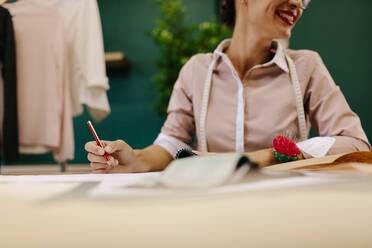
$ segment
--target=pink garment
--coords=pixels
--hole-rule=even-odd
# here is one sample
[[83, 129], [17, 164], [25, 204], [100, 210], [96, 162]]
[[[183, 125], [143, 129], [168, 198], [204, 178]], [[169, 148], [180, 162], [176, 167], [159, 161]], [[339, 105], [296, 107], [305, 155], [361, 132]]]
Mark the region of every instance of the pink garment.
[[[217, 60], [212, 78], [206, 123], [206, 131], [208, 151], [213, 152], [235, 152], [237, 136], [244, 135], [244, 150], [248, 152], [271, 147], [274, 137], [278, 135], [288, 135], [292, 138], [299, 137], [296, 103], [287, 63], [285, 59], [285, 52], [289, 55], [295, 64], [300, 83], [306, 116], [308, 131], [311, 125], [320, 136], [334, 137], [335, 141], [326, 154], [333, 154], [363, 150], [369, 150], [370, 146], [357, 115], [350, 109], [342, 93], [331, 77], [320, 57], [316, 52], [305, 50], [284, 50], [277, 42], [272, 43], [278, 48], [272, 60], [262, 65], [258, 65], [249, 70], [241, 82], [230, 60], [223, 52], [230, 44], [230, 40], [224, 40], [213, 54], [199, 54], [191, 58], [182, 69], [174, 87], [168, 110], [168, 117], [158, 137], [154, 143], [163, 147], [174, 156], [176, 151], [180, 148], [187, 148], [194, 135], [198, 138], [202, 96], [208, 69], [213, 59]], [[238, 124], [239, 118], [244, 118], [244, 130], [239, 135]], [[244, 116], [238, 115], [238, 107], [244, 107]], [[239, 104], [240, 94], [242, 100]]]
[[65, 41], [63, 21], [58, 12], [50, 8], [41, 6], [29, 1], [21, 1], [11, 4], [5, 4], [4, 7], [8, 8], [13, 18], [16, 46], [17, 74], [18, 82], [17, 82], [20, 153], [40, 154], [52, 151], [56, 161], [63, 162], [74, 158], [74, 148], [73, 129], [67, 78], [68, 74], [66, 60], [67, 55]]

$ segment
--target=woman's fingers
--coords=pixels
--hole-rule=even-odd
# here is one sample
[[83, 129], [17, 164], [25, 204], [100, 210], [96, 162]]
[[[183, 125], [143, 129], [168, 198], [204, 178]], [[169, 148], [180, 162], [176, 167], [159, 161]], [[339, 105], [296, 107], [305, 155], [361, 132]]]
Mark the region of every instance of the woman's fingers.
[[99, 174], [101, 174], [110, 173], [113, 168], [114, 167], [108, 166], [110, 165], [105, 165], [98, 163], [91, 163], [90, 165], [92, 169], [92, 173]]
[[[98, 146], [96, 142], [94, 141], [90, 141], [92, 142], [87, 142], [85, 145], [85, 149], [88, 153], [87, 157], [90, 162], [91, 162], [90, 165], [92, 169], [92, 173], [109, 173], [114, 167], [119, 165], [119, 161], [111, 155], [108, 156], [109, 160], [107, 161], [105, 157], [104, 158], [105, 151], [102, 147]], [[101, 141], [102, 145], [105, 147], [109, 146], [109, 151], [111, 148], [111, 153], [115, 153], [114, 152], [122, 149], [122, 144], [126, 142], [124, 142], [114, 141], [116, 142], [106, 141]]]
[[114, 168], [115, 167], [107, 164], [101, 163], [92, 162], [91, 161], [90, 166], [92, 169], [92, 171], [102, 170], [103, 174], [104, 173], [108, 172]]
[[115, 152], [124, 150], [128, 149], [132, 149], [131, 148], [127, 143], [122, 140], [115, 140], [117, 141], [109, 142], [105, 142], [105, 144], [104, 151], [108, 153], [109, 154], [115, 153]]
[[131, 173], [136, 172], [135, 168], [131, 165], [127, 165], [123, 166], [124, 165], [114, 166], [110, 166], [106, 164], [92, 162], [90, 165], [92, 169], [92, 173], [98, 174], [113, 173]]
[[90, 162], [104, 163], [104, 164], [108, 162], [104, 157], [100, 155], [96, 155], [92, 153], [88, 153], [88, 156], [87, 157]]
[[99, 156], [89, 153], [88, 156], [88, 160], [92, 163], [90, 164], [93, 170], [96, 169], [105, 168], [105, 169], [109, 168], [110, 169], [114, 167], [119, 165], [119, 161], [114, 158], [115, 157], [109, 156], [109, 161], [108, 161], [103, 157]]
[[94, 170], [99, 170], [103, 169], [101, 170], [107, 170], [105, 169], [109, 166], [107, 164], [103, 163], [92, 162], [91, 161], [90, 166], [94, 172]]
[[91, 153], [98, 155], [102, 155], [100, 156], [104, 155], [105, 152], [103, 148], [97, 145], [95, 141], [90, 141], [92, 142], [87, 142], [85, 145], [85, 150], [90, 153]]
[[[122, 140], [115, 141], [101, 141], [103, 148], [97, 145], [96, 142], [92, 141], [85, 144], [85, 149], [88, 153], [88, 159], [91, 163], [90, 164], [93, 173], [125, 173], [134, 172], [133, 163], [135, 160], [135, 152], [127, 143]], [[106, 160], [104, 156], [105, 152], [108, 155], [109, 161]]]
[[114, 154], [115, 158], [118, 159], [120, 164], [123, 165], [127, 165], [132, 164], [135, 160], [136, 159], [135, 152], [127, 143], [122, 140], [117, 140], [106, 144], [108, 145], [104, 147], [107, 154]]

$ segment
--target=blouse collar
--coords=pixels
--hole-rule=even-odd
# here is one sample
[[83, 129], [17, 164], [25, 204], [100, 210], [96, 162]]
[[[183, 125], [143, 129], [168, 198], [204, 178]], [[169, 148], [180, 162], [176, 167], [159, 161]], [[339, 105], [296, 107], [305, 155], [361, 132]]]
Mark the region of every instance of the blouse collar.
[[[263, 67], [268, 67], [274, 64], [275, 64], [281, 69], [287, 73], [289, 72], [289, 70], [285, 56], [285, 51], [283, 47], [280, 43], [280, 42], [274, 40], [272, 43], [272, 49], [276, 50], [274, 56], [270, 61], [265, 63], [260, 66]], [[224, 52], [231, 42], [231, 39], [224, 39], [218, 46], [215, 50], [214, 53], [214, 59], [218, 59], [219, 57], [224, 56]]]

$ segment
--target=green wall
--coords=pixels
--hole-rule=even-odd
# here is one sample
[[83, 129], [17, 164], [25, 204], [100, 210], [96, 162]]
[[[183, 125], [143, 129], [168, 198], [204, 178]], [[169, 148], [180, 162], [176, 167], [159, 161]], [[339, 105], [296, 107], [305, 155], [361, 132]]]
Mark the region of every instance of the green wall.
[[[152, 40], [145, 35], [155, 24], [155, 20], [159, 15], [157, 8], [150, 0], [100, 0], [99, 3], [106, 51], [123, 51], [132, 63], [130, 72], [110, 74], [110, 90], [108, 94], [113, 114], [100, 123], [95, 124], [96, 130], [102, 139], [123, 139], [137, 149], [151, 144], [158, 133], [164, 120], [158, 117], [152, 108], [156, 95], [152, 86], [151, 77], [157, 72], [154, 60], [158, 53], [157, 49]], [[372, 34], [370, 25], [372, 21], [372, 0], [338, 0], [314, 0], [306, 11], [294, 30], [291, 42], [291, 47], [297, 49], [311, 49], [319, 52], [332, 75], [343, 91], [352, 109], [361, 117], [363, 126], [368, 136], [372, 138], [372, 115], [370, 114], [372, 85], [369, 74], [372, 68], [371, 58], [372, 52]], [[87, 162], [83, 147], [86, 142], [93, 139], [85, 121], [89, 120], [88, 113], [82, 115], [74, 119], [75, 141], [75, 159], [70, 163], [83, 163]], [[198, 22], [211, 19], [215, 11], [215, 0], [183, 0], [189, 12], [189, 22]], [[37, 156], [23, 155], [21, 163], [53, 163], [52, 155]]]
[[309, 49], [317, 51], [321, 56], [335, 81], [340, 87], [344, 94], [352, 110], [358, 114], [362, 122], [363, 127], [370, 141], [372, 138], [372, 116], [371, 112], [372, 102], [372, 82], [371, 78], [372, 66], [372, 30], [371, 26], [372, 22], [372, 0], [356, 0], [352, 1], [346, 0], [313, 0], [294, 30], [290, 47], [296, 49]]

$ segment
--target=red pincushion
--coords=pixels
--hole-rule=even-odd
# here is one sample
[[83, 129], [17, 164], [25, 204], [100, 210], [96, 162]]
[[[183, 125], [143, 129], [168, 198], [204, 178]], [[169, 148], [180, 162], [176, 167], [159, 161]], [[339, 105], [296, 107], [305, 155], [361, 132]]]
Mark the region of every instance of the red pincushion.
[[273, 141], [273, 146], [275, 150], [276, 151], [281, 154], [287, 156], [294, 157], [298, 156], [301, 152], [295, 143], [291, 140], [284, 136], [277, 136]]

